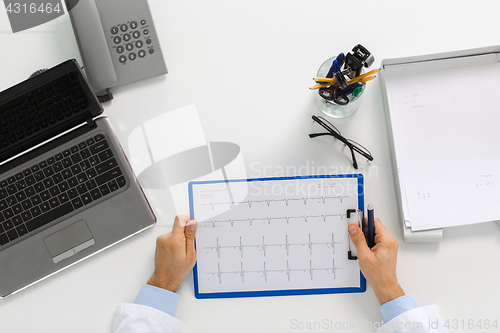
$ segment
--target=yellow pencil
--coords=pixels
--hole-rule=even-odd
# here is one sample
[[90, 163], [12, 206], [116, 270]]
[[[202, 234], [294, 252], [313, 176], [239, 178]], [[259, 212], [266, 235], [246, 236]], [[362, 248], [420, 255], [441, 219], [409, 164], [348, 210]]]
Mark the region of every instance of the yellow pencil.
[[364, 83], [372, 80], [377, 76], [369, 76], [371, 77], [366, 77], [356, 82], [363, 83]]
[[375, 69], [371, 71], [357, 77], [349, 81], [348, 80], [348, 85], [349, 84], [360, 81], [366, 77], [370, 76], [379, 72], [381, 70], [379, 69]]
[[326, 87], [332, 85], [332, 83], [321, 83], [314, 85], [315, 86], [308, 88], [312, 90], [318, 89], [324, 87]]
[[[381, 70], [379, 69], [375, 69], [371, 71], [359, 76], [354, 78], [347, 82], [350, 84], [351, 83], [357, 82], [362, 79], [366, 77], [370, 76], [379, 72]], [[336, 79], [332, 78], [327, 78], [317, 77], [312, 79], [315, 80], [315, 81], [325, 83], [332, 83], [336, 82]]]
[[[366, 76], [360, 79], [356, 78], [349, 81], [348, 80], [348, 84], [351, 84], [356, 82], [363, 83], [373, 80], [376, 76]], [[315, 85], [309, 88], [311, 90], [320, 89], [318, 88], [326, 87], [330, 86], [336, 82], [322, 82], [320, 83]]]
[[332, 78], [326, 78], [316, 77], [318, 78], [313, 78], [314, 81], [319, 82], [332, 83], [336, 82], [336, 79]]

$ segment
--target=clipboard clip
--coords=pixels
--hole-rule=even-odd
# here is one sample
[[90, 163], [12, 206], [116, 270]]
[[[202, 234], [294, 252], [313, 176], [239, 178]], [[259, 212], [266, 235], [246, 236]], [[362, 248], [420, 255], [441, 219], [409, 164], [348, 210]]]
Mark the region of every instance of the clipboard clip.
[[[347, 219], [347, 227], [351, 224], [357, 224], [362, 230], [363, 211], [359, 209], [348, 209], [346, 213]], [[348, 259], [351, 260], [357, 260], [358, 256], [357, 251], [350, 237], [349, 232], [348, 233], [349, 244], [348, 251]]]

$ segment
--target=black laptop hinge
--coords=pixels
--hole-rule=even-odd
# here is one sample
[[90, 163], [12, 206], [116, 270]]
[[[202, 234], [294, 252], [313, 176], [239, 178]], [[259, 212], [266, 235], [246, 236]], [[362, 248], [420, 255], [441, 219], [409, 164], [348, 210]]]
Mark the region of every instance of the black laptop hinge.
[[90, 129], [93, 129], [97, 127], [96, 123], [95, 123], [94, 119], [90, 118], [88, 119], [87, 120], [87, 124]]

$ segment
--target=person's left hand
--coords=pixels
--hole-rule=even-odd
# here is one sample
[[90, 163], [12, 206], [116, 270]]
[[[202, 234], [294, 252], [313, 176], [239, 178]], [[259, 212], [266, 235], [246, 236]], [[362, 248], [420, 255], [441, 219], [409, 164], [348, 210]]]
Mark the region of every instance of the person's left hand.
[[147, 283], [150, 285], [165, 289], [174, 292], [176, 291], [180, 284], [187, 276], [194, 266], [196, 262], [196, 255], [194, 243], [196, 232], [197, 222], [194, 220], [189, 220], [189, 215], [181, 215], [175, 217], [173, 228], [171, 232], [167, 234], [159, 236], [156, 241], [155, 264], [155, 269], [153, 274]]

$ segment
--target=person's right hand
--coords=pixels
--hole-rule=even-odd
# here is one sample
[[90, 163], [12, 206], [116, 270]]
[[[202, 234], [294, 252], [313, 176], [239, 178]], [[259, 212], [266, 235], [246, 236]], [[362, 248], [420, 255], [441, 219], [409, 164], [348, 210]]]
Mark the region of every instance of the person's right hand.
[[[375, 246], [371, 249], [368, 247], [365, 235], [358, 225], [354, 224], [349, 224], [349, 231], [351, 239], [357, 250], [360, 269], [367, 280], [374, 290], [380, 305], [404, 295], [402, 288], [398, 284], [396, 276], [396, 270], [398, 243], [389, 233], [378, 218], [374, 222], [375, 230]], [[365, 216], [365, 225], [367, 225], [367, 219]]]

